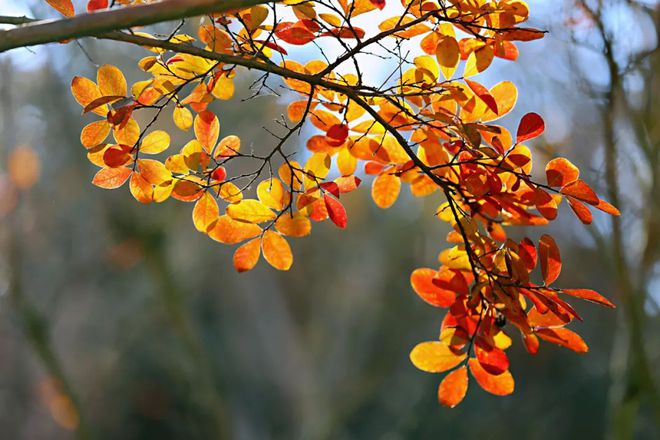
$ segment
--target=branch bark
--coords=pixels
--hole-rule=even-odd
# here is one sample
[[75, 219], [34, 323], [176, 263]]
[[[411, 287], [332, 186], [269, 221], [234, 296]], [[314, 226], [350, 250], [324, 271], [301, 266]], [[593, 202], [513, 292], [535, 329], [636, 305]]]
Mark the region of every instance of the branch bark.
[[91, 14], [82, 14], [71, 18], [39, 21], [14, 29], [0, 31], [0, 53], [17, 48], [62, 41], [68, 39], [102, 35], [113, 31], [202, 15], [210, 13], [226, 13], [231, 11], [269, 2], [268, 0], [166, 0], [161, 2], [99, 12]]

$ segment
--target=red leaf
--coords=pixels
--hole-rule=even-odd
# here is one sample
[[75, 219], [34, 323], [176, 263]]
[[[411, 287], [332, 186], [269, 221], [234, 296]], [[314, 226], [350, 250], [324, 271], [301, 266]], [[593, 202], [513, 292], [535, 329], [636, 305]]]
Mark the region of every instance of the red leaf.
[[299, 25], [298, 23], [282, 22], [277, 27], [275, 34], [278, 38], [290, 44], [297, 45], [303, 45], [312, 41], [316, 38], [314, 34], [303, 25]]
[[504, 351], [495, 347], [489, 350], [487, 350], [475, 345], [475, 352], [478, 360], [482, 368], [487, 372], [494, 375], [500, 375], [509, 369], [509, 360]]
[[344, 229], [347, 225], [347, 216], [346, 211], [342, 204], [337, 200], [326, 194], [324, 196], [324, 201], [330, 218], [333, 223], [338, 227]]
[[542, 273], [546, 285], [549, 285], [556, 280], [560, 273], [562, 264], [561, 261], [560, 251], [554, 240], [551, 236], [544, 234], [539, 241], [539, 250]]
[[109, 0], [90, 0], [88, 3], [87, 8], [87, 12], [93, 12], [97, 10], [104, 9], [108, 8], [109, 4]]
[[496, 114], [498, 114], [498, 108], [497, 103], [495, 99], [489, 92], [487, 88], [480, 84], [465, 78], [465, 81], [470, 88], [488, 107], [491, 110]]
[[340, 190], [338, 185], [334, 182], [324, 182], [319, 185], [319, 186], [326, 191], [329, 192], [336, 197], [339, 198], [340, 194]]
[[588, 289], [563, 289], [562, 292], [569, 295], [589, 301], [601, 304], [611, 308], [617, 307], [610, 301], [595, 291]]
[[542, 120], [541, 116], [535, 113], [528, 113], [522, 117], [517, 132], [516, 143], [520, 143], [530, 139], [532, 139], [542, 134], [545, 128], [543, 118]]
[[381, 10], [385, 7], [386, 3], [386, 1], [384, 0], [370, 0], [371, 3], [379, 9]]

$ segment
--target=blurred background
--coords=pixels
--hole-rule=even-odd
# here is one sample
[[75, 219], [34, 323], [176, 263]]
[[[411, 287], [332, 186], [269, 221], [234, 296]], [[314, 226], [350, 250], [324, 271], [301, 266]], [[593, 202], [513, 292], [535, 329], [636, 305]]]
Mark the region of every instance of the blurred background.
[[[140, 48], [91, 40], [0, 54], [0, 437], [4, 439], [163, 439], [172, 438], [299, 439], [455, 439], [660, 438], [660, 98], [659, 7], [655, 1], [611, 0], [531, 0], [532, 26], [551, 30], [547, 39], [520, 45], [521, 55], [516, 64], [500, 60], [483, 82], [489, 86], [505, 78], [515, 81], [521, 94], [510, 123], [529, 111], [539, 111], [546, 120], [546, 137], [534, 143], [538, 174], [546, 160], [562, 154], [581, 166], [584, 178], [623, 212], [619, 220], [596, 214], [593, 226], [585, 227], [564, 207], [551, 229], [560, 244], [565, 266], [558, 285], [595, 288], [618, 304], [616, 311], [574, 301], [586, 322], [572, 325], [591, 346], [584, 356], [544, 343], [537, 357], [528, 355], [517, 339], [510, 352], [516, 393], [506, 398], [491, 396], [473, 384], [463, 404], [452, 410], [439, 407], [435, 398], [440, 376], [417, 371], [407, 359], [410, 348], [437, 333], [443, 313], [424, 304], [409, 287], [409, 273], [416, 267], [434, 265], [447, 231], [432, 216], [439, 199], [418, 200], [405, 191], [395, 206], [384, 213], [372, 204], [366, 186], [346, 198], [350, 226], [342, 232], [329, 223], [315, 225], [312, 237], [295, 241], [293, 270], [282, 274], [262, 263], [250, 274], [236, 274], [231, 266], [232, 247], [217, 244], [193, 229], [190, 205], [172, 200], [146, 207], [135, 202], [126, 188], [106, 192], [89, 183], [95, 172], [78, 140], [81, 127], [87, 122], [69, 93], [72, 75], [95, 76], [96, 64], [115, 63], [133, 82], [142, 78], [134, 63], [146, 53]], [[216, 106], [225, 135], [236, 134], [256, 148], [273, 142], [262, 128], [286, 111], [286, 97], [268, 96]], [[56, 16], [41, 1], [0, 1], [0, 15]], [[543, 231], [529, 228], [512, 232], [536, 239]], [[248, 79], [239, 84], [237, 94], [248, 97]]]

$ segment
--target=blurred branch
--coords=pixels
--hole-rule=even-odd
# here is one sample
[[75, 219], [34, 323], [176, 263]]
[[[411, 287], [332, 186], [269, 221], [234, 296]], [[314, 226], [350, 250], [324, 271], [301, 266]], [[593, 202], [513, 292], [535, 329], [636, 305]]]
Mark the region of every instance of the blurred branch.
[[82, 407], [56, 353], [51, 344], [47, 321], [40, 314], [24, 293], [20, 277], [20, 247], [16, 231], [13, 227], [14, 232], [10, 233], [8, 257], [10, 270], [9, 289], [9, 296], [16, 315], [20, 321], [27, 341], [37, 356], [42, 365], [49, 375], [57, 381], [75, 411], [78, 421], [76, 428], [77, 438], [84, 440], [92, 438], [83, 415]]
[[[610, 401], [612, 416], [612, 435], [618, 439], [632, 438], [638, 411], [643, 397], [648, 398], [655, 414], [656, 424], [660, 427], [660, 399], [649, 364], [644, 341], [644, 324], [645, 320], [644, 303], [646, 295], [644, 289], [643, 279], [634, 279], [631, 265], [626, 258], [626, 247], [621, 218], [613, 216], [611, 220], [611, 249], [623, 305], [621, 315], [625, 322], [624, 330], [628, 333], [627, 338], [616, 338], [612, 356], [620, 357], [624, 356], [628, 363], [619, 364], [619, 359], [613, 359], [612, 366], [621, 365], [622, 371], [613, 371], [613, 389], [620, 387], [620, 392], [616, 393], [610, 390]], [[619, 143], [617, 139], [617, 121], [620, 116], [619, 108], [625, 105], [623, 82], [627, 70], [621, 69], [614, 52], [614, 36], [607, 30], [603, 16], [603, 3], [599, 0], [597, 9], [590, 7], [585, 1], [581, 0], [580, 4], [584, 10], [588, 12], [603, 45], [602, 54], [607, 64], [610, 78], [609, 86], [605, 93], [601, 116], [602, 120], [605, 162], [605, 178], [609, 201], [618, 207], [622, 207], [620, 194], [619, 173]], [[653, 230], [646, 233], [648, 239], [652, 238]], [[654, 21], [657, 33], [658, 22]]]
[[[210, 13], [224, 13], [268, 2], [267, 0], [166, 0], [161, 2], [109, 10], [90, 14], [82, 14], [66, 19], [36, 21], [21, 27], [0, 32], [0, 52], [18, 48], [82, 37], [97, 36], [113, 31], [202, 15]], [[24, 17], [17, 17], [13, 18], [3, 17], [4, 21], [0, 21], [7, 24], [24, 24], [30, 21]]]

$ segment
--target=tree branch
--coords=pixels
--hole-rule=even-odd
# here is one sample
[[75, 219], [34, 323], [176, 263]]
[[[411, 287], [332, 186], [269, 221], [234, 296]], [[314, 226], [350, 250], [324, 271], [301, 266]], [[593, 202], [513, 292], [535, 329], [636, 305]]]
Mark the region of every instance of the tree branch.
[[[91, 14], [82, 14], [71, 18], [39, 21], [21, 27], [0, 32], [0, 53], [17, 48], [62, 41], [68, 39], [102, 35], [106, 33], [136, 26], [143, 26], [173, 20], [213, 13], [225, 13], [259, 4], [273, 2], [266, 0], [166, 0], [162, 2], [99, 12]], [[24, 24], [26, 19], [16, 21], [3, 23], [9, 24]]]

